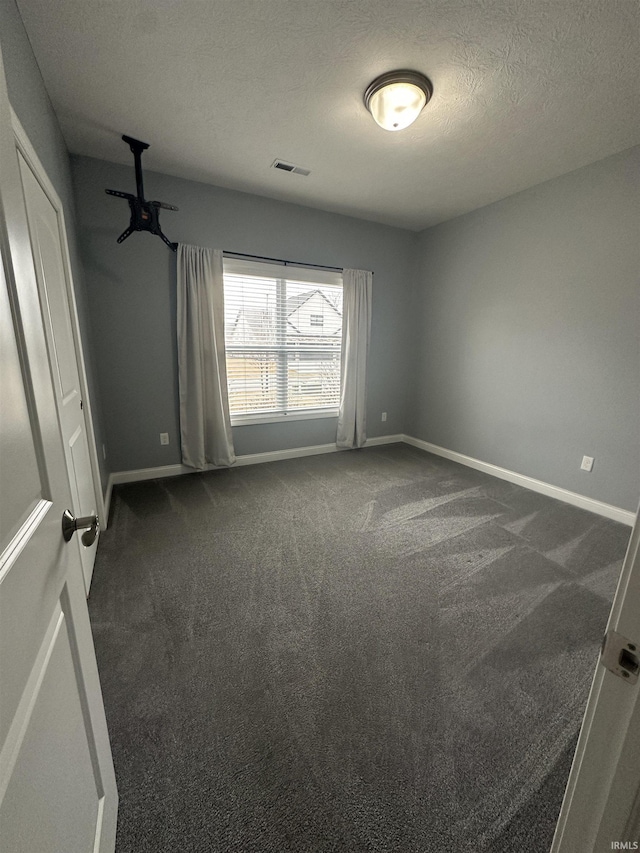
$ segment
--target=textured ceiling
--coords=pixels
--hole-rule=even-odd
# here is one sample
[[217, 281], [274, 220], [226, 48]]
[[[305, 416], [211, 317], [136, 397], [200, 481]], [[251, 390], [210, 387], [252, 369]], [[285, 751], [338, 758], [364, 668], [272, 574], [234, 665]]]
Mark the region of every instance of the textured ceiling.
[[[122, 132], [152, 143], [143, 160], [145, 168], [418, 230], [484, 205], [640, 142], [640, 3], [631, 0], [277, 0], [18, 0], [18, 5], [71, 152], [131, 164], [129, 148], [119, 140]], [[377, 127], [363, 106], [362, 93], [373, 78], [396, 67], [423, 71], [433, 82], [435, 95], [414, 126], [392, 134]], [[276, 157], [312, 170], [309, 177], [293, 175], [270, 168]]]

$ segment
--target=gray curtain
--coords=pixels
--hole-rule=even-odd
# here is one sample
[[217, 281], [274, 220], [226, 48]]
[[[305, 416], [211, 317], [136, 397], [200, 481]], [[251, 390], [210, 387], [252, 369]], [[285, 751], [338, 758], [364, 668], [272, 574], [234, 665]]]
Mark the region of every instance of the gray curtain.
[[348, 448], [362, 447], [366, 440], [366, 374], [371, 324], [372, 282], [372, 273], [368, 271], [345, 269], [343, 275], [343, 321], [342, 340], [341, 393], [336, 442], [339, 447]]
[[229, 466], [236, 461], [233, 445], [228, 400], [224, 332], [223, 252], [179, 243], [177, 253], [177, 331], [179, 374], [180, 424], [183, 463], [198, 470], [204, 469], [206, 465]]

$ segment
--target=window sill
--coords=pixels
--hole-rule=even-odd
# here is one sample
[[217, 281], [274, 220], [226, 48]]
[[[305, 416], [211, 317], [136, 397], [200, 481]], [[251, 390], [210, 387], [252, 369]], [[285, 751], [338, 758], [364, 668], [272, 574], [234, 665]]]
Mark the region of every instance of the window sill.
[[316, 410], [307, 410], [293, 411], [287, 414], [279, 413], [265, 413], [241, 415], [236, 415], [231, 417], [231, 427], [257, 424], [276, 423], [314, 419], [330, 419], [338, 417], [338, 409], [318, 409]]

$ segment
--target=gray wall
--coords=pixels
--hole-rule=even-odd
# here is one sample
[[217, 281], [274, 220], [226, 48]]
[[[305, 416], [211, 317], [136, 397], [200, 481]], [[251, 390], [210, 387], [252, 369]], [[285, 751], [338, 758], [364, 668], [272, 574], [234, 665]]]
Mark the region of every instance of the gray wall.
[[[74, 201], [68, 152], [19, 13], [14, 0], [0, 0], [0, 41], [10, 102], [59, 196], [64, 207], [76, 299], [83, 339], [83, 345], [97, 441], [99, 449], [102, 439], [100, 404], [95, 386], [92, 354], [90, 346], [91, 337], [81, 265], [78, 261]], [[106, 485], [107, 473], [99, 451], [103, 489]]]
[[[416, 381], [408, 406], [406, 432], [427, 441], [630, 510], [637, 509], [640, 477], [640, 403], [638, 382], [640, 362], [640, 232], [640, 147], [636, 147], [421, 233], [416, 258], [413, 303]], [[592, 474], [578, 470], [584, 454], [596, 457]]]
[[[138, 232], [118, 246], [115, 239], [129, 223], [127, 202], [104, 195], [105, 187], [130, 191], [135, 187], [133, 169], [85, 157], [73, 157], [72, 165], [89, 304], [110, 471], [116, 471], [172, 464], [180, 461], [175, 326], [175, 257], [157, 237]], [[409, 354], [405, 332], [411, 315], [408, 300], [415, 233], [150, 172], [145, 172], [145, 196], [175, 204], [181, 209], [176, 213], [162, 211], [162, 227], [170, 239], [214, 248], [328, 265], [374, 270], [374, 304], [368, 392], [368, 435], [400, 433], [404, 428]], [[235, 452], [243, 454], [335, 442], [335, 419], [234, 427]], [[170, 446], [159, 445], [159, 432], [170, 432]], [[389, 413], [387, 423], [381, 423], [381, 411]]]

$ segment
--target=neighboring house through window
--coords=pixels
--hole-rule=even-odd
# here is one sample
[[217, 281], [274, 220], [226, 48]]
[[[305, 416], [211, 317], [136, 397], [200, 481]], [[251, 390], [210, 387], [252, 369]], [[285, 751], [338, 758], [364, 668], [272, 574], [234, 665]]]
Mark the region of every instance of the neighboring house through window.
[[224, 258], [225, 340], [230, 411], [233, 424], [336, 415], [339, 403], [342, 332], [342, 273], [245, 260]]

